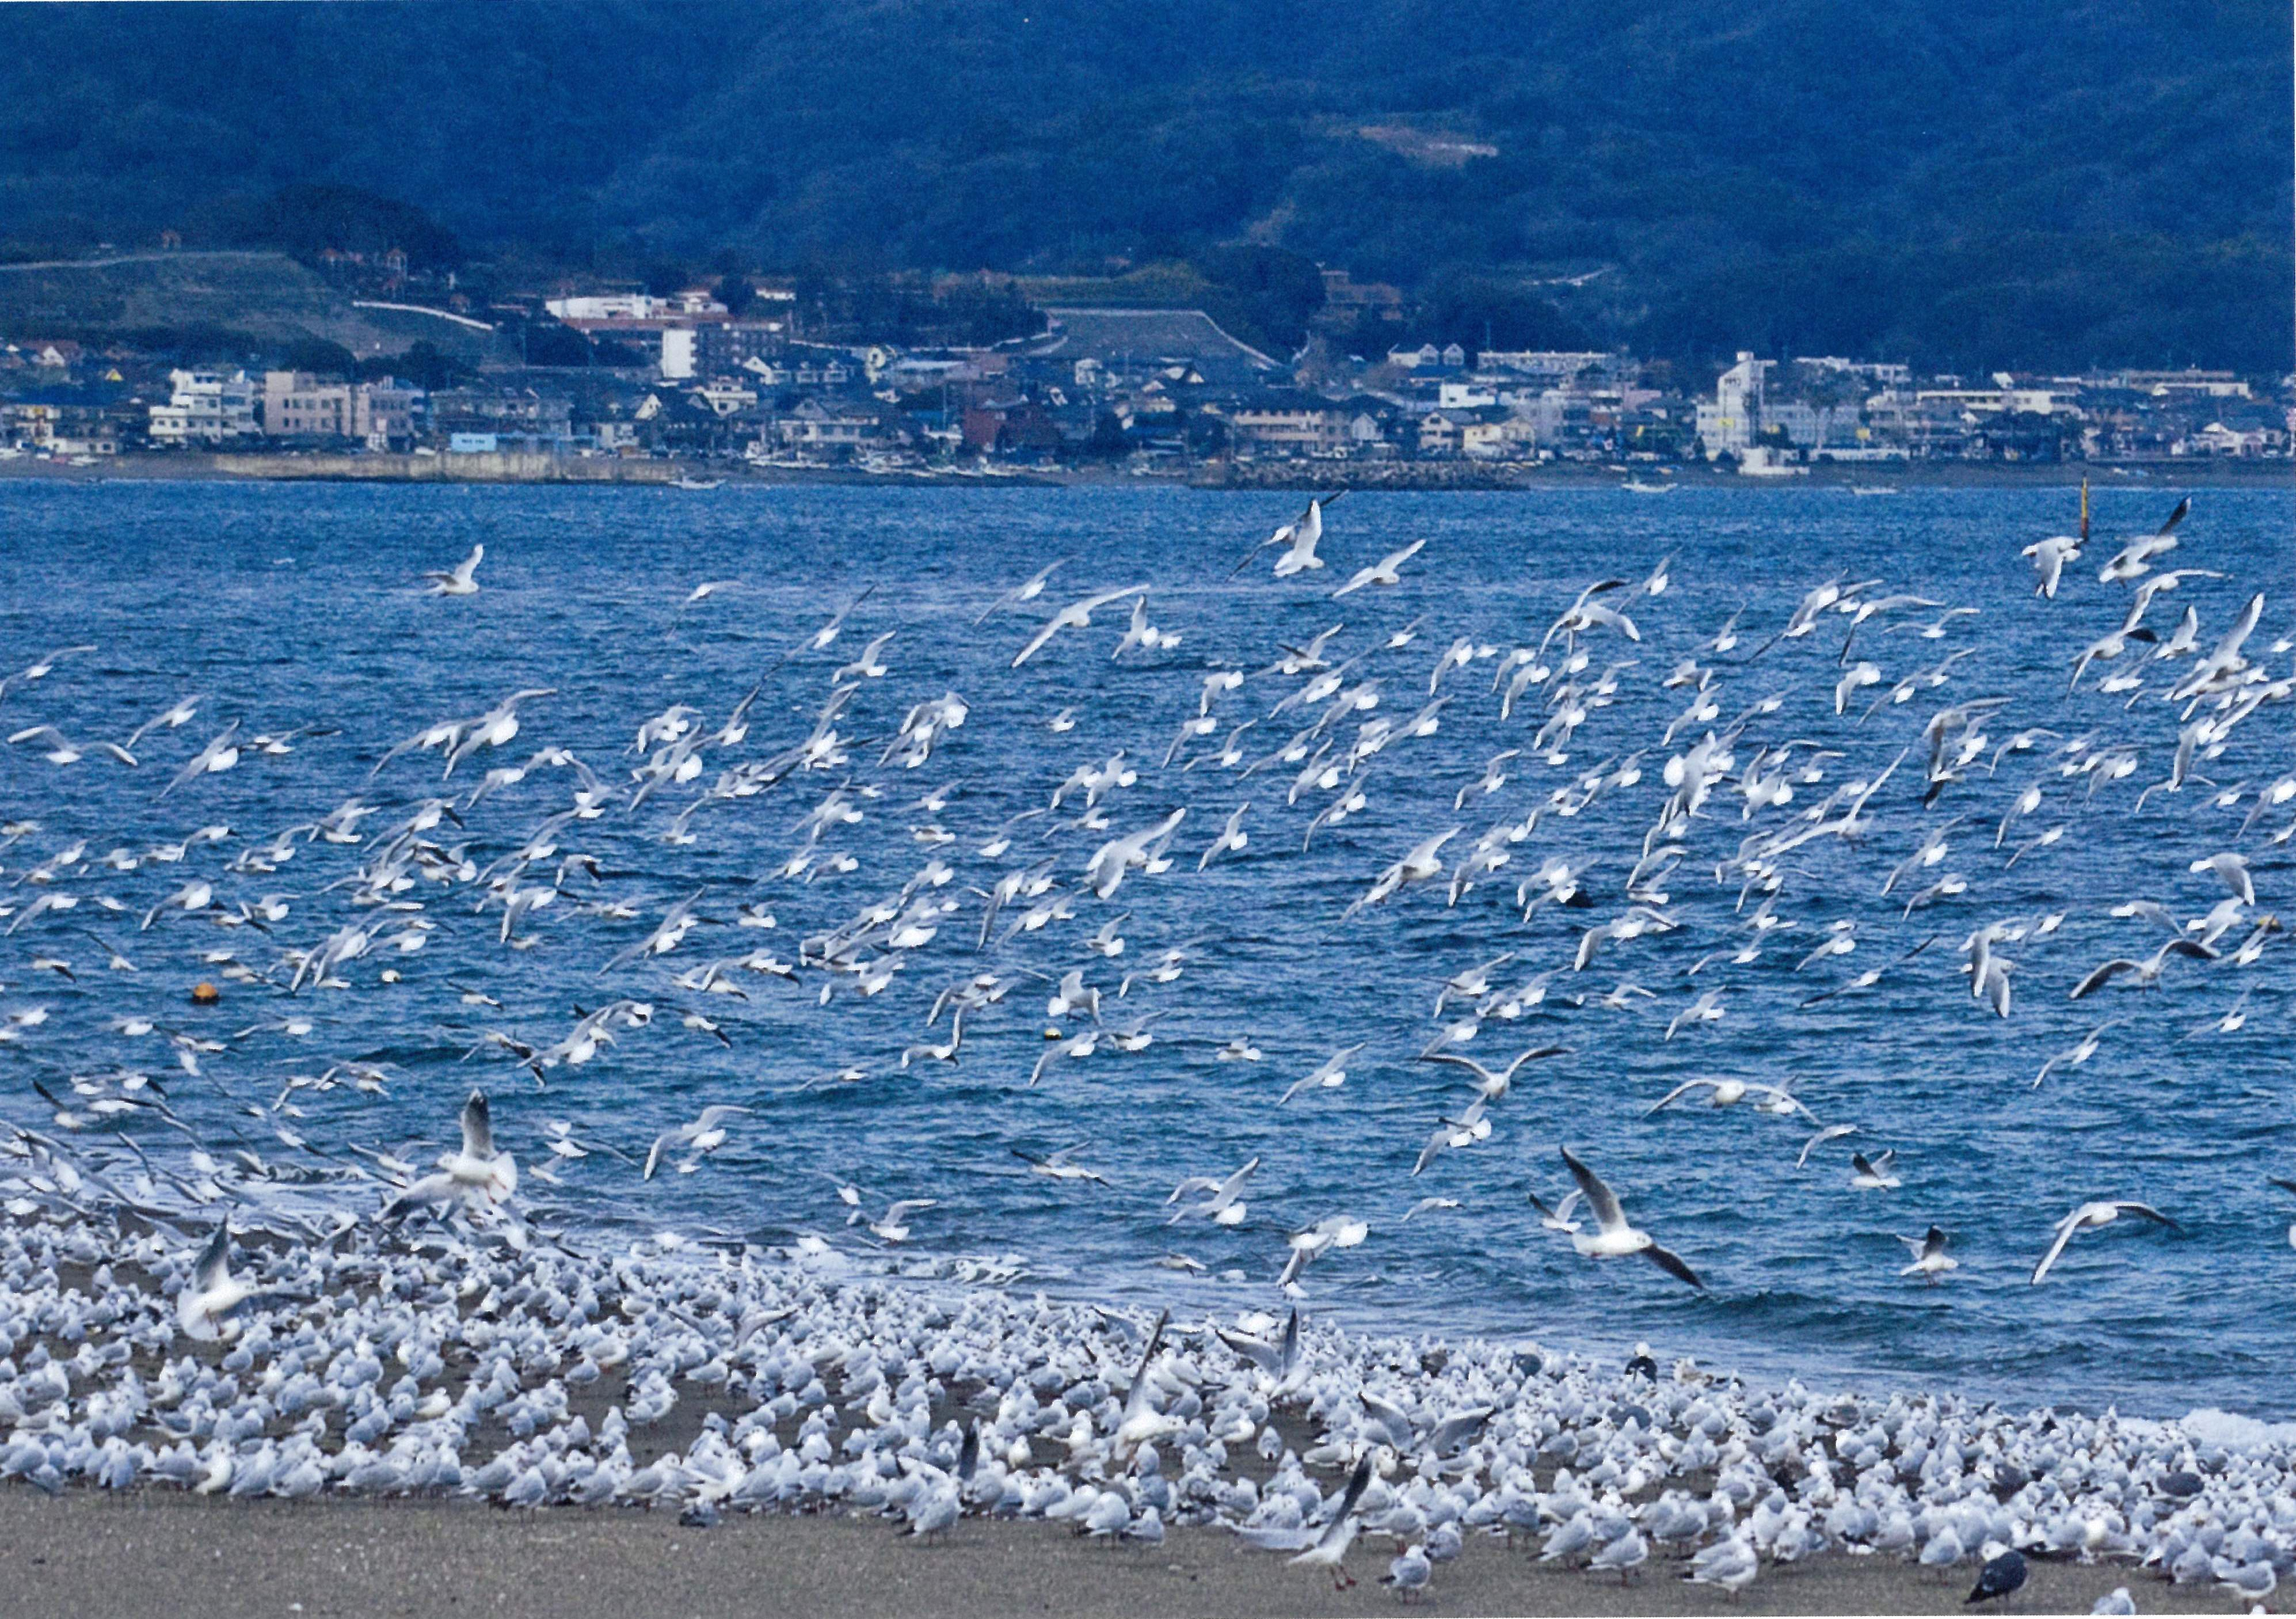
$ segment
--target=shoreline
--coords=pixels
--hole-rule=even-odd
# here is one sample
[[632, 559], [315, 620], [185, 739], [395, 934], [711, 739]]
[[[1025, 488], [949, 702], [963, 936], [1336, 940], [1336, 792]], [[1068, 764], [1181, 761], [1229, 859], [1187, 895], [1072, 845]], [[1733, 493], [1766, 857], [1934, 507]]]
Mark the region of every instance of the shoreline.
[[2153, 487], [2296, 489], [2296, 461], [2037, 464], [1913, 463], [1892, 466], [1816, 466], [1806, 476], [1748, 478], [1699, 464], [1660, 472], [1640, 464], [1623, 473], [1608, 466], [1366, 463], [1360, 465], [1307, 463], [1221, 465], [1174, 473], [1134, 474], [1105, 469], [1016, 468], [989, 474], [930, 468], [881, 472], [842, 466], [758, 468], [744, 463], [512, 455], [365, 457], [171, 453], [105, 456], [84, 467], [25, 457], [0, 460], [0, 479], [87, 483], [118, 481], [646, 488], [680, 493], [680, 478], [718, 480], [726, 488], [834, 486], [955, 489], [1076, 489], [1164, 487], [1238, 493], [1411, 492], [1524, 493], [1621, 489], [1627, 479], [1663, 479], [1669, 489], [1795, 489], [1836, 494], [1880, 486], [1898, 492], [1947, 489], [2077, 488], [2086, 477], [2095, 490]]
[[[233, 1501], [151, 1489], [113, 1498], [77, 1492], [50, 1499], [20, 1485], [0, 1489], [0, 1531], [20, 1577], [0, 1584], [0, 1619], [53, 1615], [57, 1591], [71, 1591], [79, 1614], [170, 1612], [438, 1615], [481, 1610], [514, 1619], [668, 1619], [758, 1610], [783, 1619], [893, 1619], [1051, 1613], [1080, 1616], [1367, 1615], [1407, 1611], [1380, 1579], [1392, 1553], [1384, 1539], [1363, 1536], [1348, 1559], [1357, 1585], [1338, 1591], [1322, 1571], [1291, 1567], [1282, 1556], [1252, 1552], [1221, 1530], [1175, 1528], [1160, 1546], [1100, 1542], [1052, 1524], [966, 1519], [928, 1541], [860, 1516], [729, 1515], [710, 1529], [680, 1523], [675, 1512], [620, 1508], [501, 1510], [449, 1500]], [[1423, 1607], [1448, 1615], [1938, 1614], [1964, 1611], [1973, 1570], [1937, 1572], [1889, 1558], [1827, 1553], [1770, 1572], [1736, 1597], [1686, 1582], [1687, 1560], [1654, 1557], [1628, 1582], [1561, 1570], [1495, 1537], [1475, 1536], [1437, 1574]], [[2221, 1613], [2233, 1604], [2211, 1582], [2176, 1587], [2148, 1570], [2034, 1558], [2024, 1590], [1993, 1612], [2087, 1614], [2099, 1598], [2125, 1586], [2144, 1613]]]
[[[69, 1589], [81, 1610], [365, 1613], [717, 1614], [763, 1600], [775, 1615], [1351, 1614], [1392, 1610], [1379, 1578], [1401, 1546], [1452, 1544], [1428, 1592], [1445, 1612], [1904, 1614], [1961, 1610], [1980, 1564], [2013, 1544], [2027, 1557], [2029, 1587], [2002, 1612], [2080, 1612], [2125, 1585], [2144, 1611], [2224, 1611], [2214, 1548], [2280, 1559], [2280, 1539], [2255, 1539], [2296, 1478], [2296, 1434], [2209, 1412], [2170, 1422], [1980, 1402], [1958, 1392], [1859, 1393], [1639, 1360], [1622, 1367], [1539, 1345], [1347, 1333], [1325, 1320], [1178, 1319], [852, 1273], [826, 1249], [702, 1251], [640, 1242], [612, 1254], [578, 1255], [498, 1212], [480, 1223], [314, 1243], [250, 1224], [232, 1267], [253, 1292], [217, 1338], [179, 1326], [194, 1249], [160, 1226], [20, 1220], [0, 1224], [0, 1537], [39, 1578], [0, 1582], [0, 1619]], [[1357, 1528], [1346, 1592], [1288, 1555], [1341, 1517]], [[1685, 1582], [1693, 1550], [1735, 1549], [1759, 1566], [1737, 1595]], [[1628, 1580], [1588, 1563], [1630, 1545]], [[1465, 1441], [1432, 1435], [1465, 1411]]]

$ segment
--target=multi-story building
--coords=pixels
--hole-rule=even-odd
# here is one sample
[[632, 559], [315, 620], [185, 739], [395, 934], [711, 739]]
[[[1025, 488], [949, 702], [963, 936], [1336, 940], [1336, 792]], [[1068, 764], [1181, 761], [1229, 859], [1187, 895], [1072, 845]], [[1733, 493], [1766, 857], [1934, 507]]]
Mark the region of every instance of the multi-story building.
[[45, 449], [60, 433], [61, 408], [56, 405], [49, 402], [19, 400], [6, 407], [4, 413], [9, 427], [4, 438], [11, 447]]
[[1611, 368], [1614, 357], [1606, 352], [1483, 349], [1476, 357], [1476, 369], [1482, 374], [1501, 374], [1539, 388], [1567, 386], [1588, 372]]
[[541, 440], [564, 440], [570, 434], [573, 407], [571, 399], [557, 395], [545, 395], [530, 389], [503, 389], [462, 388], [434, 392], [429, 399], [430, 428], [433, 436], [463, 432], [524, 433]]
[[660, 320], [680, 315], [726, 314], [726, 307], [702, 290], [695, 289], [674, 297], [654, 296], [641, 292], [565, 297], [545, 301], [545, 312], [567, 325], [577, 326]]
[[386, 450], [413, 438], [414, 415], [422, 399], [421, 391], [387, 378], [361, 382], [346, 382], [299, 372], [275, 371], [266, 373], [262, 398], [262, 422], [265, 432], [275, 438], [356, 439], [373, 449]]
[[2190, 369], [2180, 371], [2150, 371], [2125, 370], [2096, 380], [2101, 385], [2133, 390], [2159, 398], [2169, 398], [2179, 395], [2221, 399], [2247, 399], [2252, 397], [2250, 384], [2232, 372]]
[[743, 368], [750, 360], [769, 363], [782, 355], [788, 342], [786, 323], [780, 320], [724, 320], [667, 328], [661, 333], [660, 372], [665, 380], [674, 381], [726, 376]]
[[102, 404], [83, 400], [20, 399], [0, 408], [0, 444], [54, 456], [116, 455], [119, 447], [119, 425], [112, 410]]
[[255, 386], [242, 371], [175, 369], [169, 373], [171, 393], [168, 404], [150, 407], [149, 437], [155, 446], [183, 446], [193, 443], [221, 444], [260, 437]]
[[1915, 390], [1915, 400], [1923, 406], [1963, 412], [1973, 416], [2006, 414], [2046, 415], [2079, 415], [2079, 407], [2057, 390], [2045, 387], [2021, 387], [2003, 377], [1991, 388], [1943, 388]]
[[1339, 404], [1309, 393], [1270, 393], [1244, 399], [1223, 410], [1233, 441], [1240, 448], [1267, 448], [1283, 454], [1334, 457], [1347, 454], [1353, 444], [1351, 413]]
[[1833, 356], [1796, 356], [1793, 364], [1812, 372], [1853, 378], [1881, 387], [1903, 387], [1911, 382], [1911, 366], [1901, 362], [1861, 362]]
[[692, 397], [696, 402], [706, 407], [718, 417], [728, 417], [755, 408], [758, 402], [757, 390], [729, 381], [713, 381], [694, 390]]
[[1697, 434], [1703, 450], [1710, 459], [1725, 453], [1741, 454], [1754, 444], [1762, 429], [1764, 380], [1771, 362], [1759, 359], [1750, 351], [1738, 351], [1735, 364], [1718, 377], [1713, 401], [1702, 401], [1697, 407]]
[[806, 399], [775, 424], [776, 436], [783, 447], [807, 455], [840, 456], [882, 445], [890, 441], [877, 415], [857, 407], [842, 406], [834, 401]]

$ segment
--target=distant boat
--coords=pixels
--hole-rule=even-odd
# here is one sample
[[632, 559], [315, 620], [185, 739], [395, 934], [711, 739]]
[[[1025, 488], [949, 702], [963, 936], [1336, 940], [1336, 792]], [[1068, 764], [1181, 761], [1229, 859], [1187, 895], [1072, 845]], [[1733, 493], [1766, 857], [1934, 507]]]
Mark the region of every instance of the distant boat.
[[1636, 479], [1629, 479], [1621, 485], [1624, 490], [1639, 494], [1665, 494], [1674, 492], [1679, 486], [1670, 483], [1648, 481]]
[[722, 487], [724, 481], [723, 478], [703, 479], [682, 474], [676, 481], [676, 487], [681, 489], [702, 491], [712, 490]]
[[1867, 485], [1851, 485], [1850, 491], [1854, 496], [1866, 497], [1895, 496], [1902, 492], [1898, 488], [1890, 486]]

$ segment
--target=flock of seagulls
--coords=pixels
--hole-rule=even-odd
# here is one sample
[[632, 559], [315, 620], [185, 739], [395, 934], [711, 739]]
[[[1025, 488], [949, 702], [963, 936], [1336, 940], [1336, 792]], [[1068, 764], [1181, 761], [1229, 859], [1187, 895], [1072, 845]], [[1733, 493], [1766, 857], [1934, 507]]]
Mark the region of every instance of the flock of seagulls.
[[[257, 721], [203, 693], [112, 730], [97, 646], [62, 647], [0, 681], [10, 744], [0, 791], [0, 1036], [14, 1069], [0, 1233], [0, 1476], [289, 1495], [456, 1490], [505, 1502], [878, 1509], [935, 1535], [972, 1512], [1050, 1518], [1103, 1538], [1160, 1541], [1168, 1524], [1218, 1524], [1339, 1582], [1362, 1533], [1397, 1543], [1387, 1582], [1416, 1598], [1472, 1532], [1538, 1536], [1545, 1559], [1625, 1577], [1666, 1556], [1692, 1581], [1735, 1592], [1767, 1566], [1840, 1548], [1981, 1568], [1972, 1601], [2013, 1593], [2028, 1556], [2118, 1559], [2261, 1599], [2296, 1555], [2296, 1505], [2284, 1453], [2136, 1420], [1765, 1390], [1640, 1353], [1624, 1372], [1543, 1348], [1348, 1335], [1313, 1311], [1313, 1280], [1411, 1221], [1475, 1245], [1480, 1207], [1503, 1195], [1577, 1258], [1646, 1260], [1651, 1287], [1737, 1288], [1683, 1239], [1665, 1177], [1622, 1195], [1586, 1142], [1764, 1114], [1860, 1209], [1906, 1207], [1906, 1278], [1946, 1298], [1986, 1264], [1923, 1210], [1885, 1117], [1731, 1058], [1730, 1032], [1773, 1007], [1848, 1013], [1887, 980], [2015, 1029], [2038, 997], [2128, 1007], [2038, 1065], [2062, 1087], [2185, 985], [2238, 992], [2185, 1039], [2224, 1039], [2276, 1006], [2275, 884], [2296, 818], [2285, 728], [2296, 641], [2261, 639], [2261, 594], [2218, 624], [2154, 621], [2169, 592], [2223, 570], [2165, 569], [2190, 502], [2081, 579], [2085, 536], [2028, 546], [2041, 604], [1950, 604], [1842, 571], [1808, 587], [1769, 633], [1749, 605], [1669, 661], [1644, 662], [1672, 619], [1675, 562], [1592, 580], [1511, 637], [1432, 621], [1312, 629], [1242, 657], [1218, 628], [1163, 629], [1201, 587], [1124, 583], [1036, 605], [1087, 560], [1048, 563], [971, 617], [1015, 687], [998, 783], [914, 786], [977, 756], [964, 694], [875, 702], [916, 639], [960, 634], [946, 612], [833, 651], [864, 590], [713, 712], [701, 697], [619, 723], [627, 745], [547, 731], [555, 687], [534, 685], [380, 738]], [[1185, 1133], [1201, 1167], [1164, 1192], [1083, 1138], [996, 1141], [1013, 1175], [1168, 1234], [1260, 1244], [1267, 1307], [1200, 1325], [1008, 1294], [1026, 1262], [958, 1262], [959, 1295], [897, 1279], [969, 1198], [961, 1185], [892, 1196], [829, 1164], [775, 1171], [817, 1185], [820, 1232], [618, 1238], [570, 1217], [574, 1188], [611, 1187], [625, 1209], [768, 1148], [777, 1099], [891, 1092], [945, 1071], [1060, 1096], [1187, 1056], [1201, 1083], [1251, 1092], [1304, 1143], [1367, 1083], [1425, 1074], [1425, 1109], [1392, 1141], [1397, 1213], [1302, 1208], [1206, 1130]], [[1220, 906], [1293, 868], [1321, 956], [1357, 961], [1364, 1006], [1406, 984], [1384, 1041], [1332, 1040], [1268, 1082], [1250, 1020], [1225, 1008]], [[550, 1116], [629, 1046], [755, 1054], [762, 1007], [823, 1029], [871, 1004], [914, 1007], [904, 1043], [788, 1089], [706, 1096], [666, 1130]], [[457, 1022], [422, 1031], [482, 1065], [448, 1145], [397, 1099], [411, 1059], [373, 1048], [292, 1055], [344, 1025], [333, 1011], [421, 979], [455, 1000]], [[1324, 585], [1326, 500], [1314, 500], [1237, 563], [1350, 612], [1442, 565], [1419, 538]], [[2058, 643], [2072, 690], [2051, 706], [1986, 683], [1988, 614], [2081, 612], [2102, 599], [2110, 630], [2069, 622]], [[2167, 870], [2126, 875], [2141, 897], [2055, 895], [2044, 869], [2094, 826], [2152, 810]], [[1507, 1193], [1472, 1171], [1634, 1024], [1712, 1070], [1659, 1087], [1617, 1064], [1514, 1157]], [[221, 791], [290, 754], [332, 760], [348, 797], [254, 833], [208, 817]], [[1143, 668], [1185, 672], [1162, 754], [1088, 719], [1094, 693]], [[2174, 1241], [2193, 1220], [2110, 1194], [2034, 1229], [2033, 1286], [2125, 1215]], [[101, 801], [133, 793], [199, 825], [171, 841], [102, 848]], [[261, 1009], [238, 1034], [138, 990], [194, 974]], [[680, 878], [689, 851], [742, 849], [795, 822], [750, 879]], [[440, 615], [485, 611], [480, 547], [425, 585]], [[1377, 958], [1414, 928], [1475, 954], [1423, 980]], [[642, 1435], [688, 1394], [709, 1408], [698, 1438], [641, 1467]], [[580, 957], [587, 991], [548, 1011], [531, 964]], [[745, 588], [717, 579], [675, 603], [685, 637]], [[2050, 954], [2095, 922], [2126, 942], [2089, 970]], [[127, 1056], [106, 1070], [76, 1041], [92, 1016]], [[1119, 603], [1130, 615], [1105, 653], [1086, 637]], [[873, 835], [906, 801], [908, 854]], [[1153, 1262], [1176, 1278], [1211, 1269], [1175, 1247]], [[1197, 669], [1171, 654], [1227, 641]]]

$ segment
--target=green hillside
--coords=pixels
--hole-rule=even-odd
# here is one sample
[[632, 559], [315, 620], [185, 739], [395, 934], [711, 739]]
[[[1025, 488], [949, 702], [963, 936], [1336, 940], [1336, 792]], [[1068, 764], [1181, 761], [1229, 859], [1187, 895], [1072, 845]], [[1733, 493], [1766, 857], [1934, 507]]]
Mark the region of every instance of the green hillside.
[[310, 338], [340, 344], [359, 357], [402, 351], [417, 341], [472, 362], [495, 351], [499, 339], [459, 323], [407, 311], [357, 308], [347, 294], [284, 253], [227, 251], [123, 254], [82, 261], [0, 263], [0, 331], [28, 336], [140, 340], [170, 347], [189, 337], [194, 348], [275, 349]]
[[618, 269], [667, 254], [782, 268], [998, 270], [1088, 275], [1259, 242], [1421, 292], [1487, 282], [1552, 301], [1568, 327], [1657, 353], [1704, 354], [1743, 345], [1906, 357], [1926, 364], [2214, 363], [2279, 369], [2291, 364], [2291, 12], [2262, 0], [2010, 0], [1984, 7], [1798, 0], [1648, 0], [1639, 7], [1526, 6], [1518, 0], [1100, 4], [1088, 0], [774, 0], [447, 7], [380, 0], [357, 6], [0, 7], [0, 245], [23, 252], [150, 239], [163, 226], [209, 243], [244, 231], [250, 200], [301, 181], [357, 185], [415, 204], [479, 251]]

